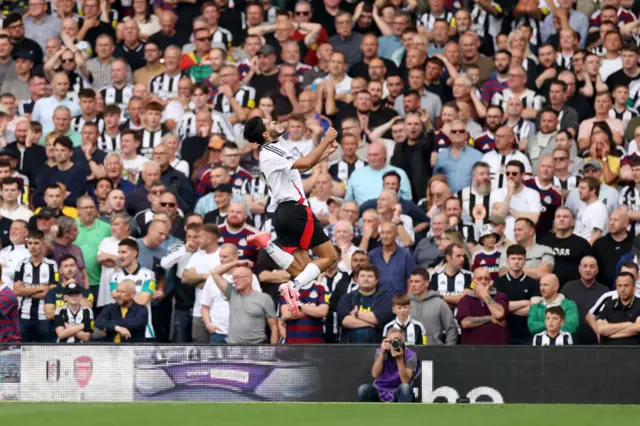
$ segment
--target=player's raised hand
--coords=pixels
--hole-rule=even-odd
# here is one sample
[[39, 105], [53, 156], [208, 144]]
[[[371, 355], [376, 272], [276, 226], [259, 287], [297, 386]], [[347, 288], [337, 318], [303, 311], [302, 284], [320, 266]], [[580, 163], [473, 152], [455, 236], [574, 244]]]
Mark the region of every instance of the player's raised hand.
[[325, 136], [325, 140], [330, 141], [335, 141], [335, 138], [336, 140], [338, 134], [336, 130], [332, 127], [331, 127], [326, 131]]

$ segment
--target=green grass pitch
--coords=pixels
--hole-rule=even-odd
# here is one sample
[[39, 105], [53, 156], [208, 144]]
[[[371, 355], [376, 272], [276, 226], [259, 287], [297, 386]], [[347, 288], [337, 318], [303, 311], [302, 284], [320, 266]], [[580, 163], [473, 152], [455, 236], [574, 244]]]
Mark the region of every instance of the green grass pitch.
[[6, 403], [0, 403], [0, 424], [27, 426], [68, 426], [73, 424], [159, 426], [247, 425], [256, 426], [326, 426], [335, 425], [364, 426], [380, 425], [469, 426], [548, 426], [552, 425], [573, 426], [602, 426], [603, 422], [614, 425], [637, 425], [640, 418], [640, 406], [566, 405], [477, 405], [371, 404], [291, 403], [246, 403], [242, 404], [222, 403], [135, 403], [113, 404], [83, 403]]

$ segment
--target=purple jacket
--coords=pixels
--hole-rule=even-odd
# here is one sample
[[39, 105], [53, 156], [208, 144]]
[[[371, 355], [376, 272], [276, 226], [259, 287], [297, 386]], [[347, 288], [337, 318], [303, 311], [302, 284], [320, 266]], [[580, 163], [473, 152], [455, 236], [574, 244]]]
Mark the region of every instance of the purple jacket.
[[[402, 384], [398, 370], [397, 362], [389, 355], [383, 362], [383, 367], [382, 374], [374, 382], [374, 387], [377, 389], [381, 402], [392, 402], [394, 399], [396, 389]], [[415, 372], [414, 373], [411, 381], [416, 377], [420, 370], [418, 361], [417, 354], [409, 348], [405, 348], [404, 356], [405, 366]], [[376, 359], [381, 349], [379, 347], [376, 351]]]

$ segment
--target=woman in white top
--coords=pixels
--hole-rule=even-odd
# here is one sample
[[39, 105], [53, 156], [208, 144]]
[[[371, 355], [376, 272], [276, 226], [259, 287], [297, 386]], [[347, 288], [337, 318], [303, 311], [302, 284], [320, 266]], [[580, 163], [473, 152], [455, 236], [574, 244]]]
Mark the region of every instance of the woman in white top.
[[[148, 38], [148, 37], [160, 31], [161, 27], [158, 16], [152, 14], [149, 2], [146, 0], [133, 0], [132, 4], [133, 8], [133, 15], [131, 19], [135, 20], [139, 28], [140, 34], [140, 38], [145, 42]], [[126, 20], [131, 18], [126, 18]]]
[[172, 167], [181, 172], [187, 177], [189, 176], [189, 166], [187, 162], [179, 158], [179, 153], [180, 145], [178, 136], [173, 134], [168, 134], [162, 138], [162, 142], [167, 146], [170, 151], [170, 155], [172, 159], [170, 163], [171, 167]]

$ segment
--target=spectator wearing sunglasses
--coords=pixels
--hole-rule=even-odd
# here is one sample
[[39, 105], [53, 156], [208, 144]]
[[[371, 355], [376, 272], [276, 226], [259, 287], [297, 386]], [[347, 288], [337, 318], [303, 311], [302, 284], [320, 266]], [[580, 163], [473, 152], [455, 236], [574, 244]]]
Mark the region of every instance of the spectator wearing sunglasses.
[[482, 153], [468, 145], [469, 138], [467, 132], [465, 123], [456, 119], [451, 125], [450, 135], [451, 145], [439, 153], [434, 167], [433, 174], [444, 174], [452, 192], [455, 193], [471, 185], [472, 168], [474, 164], [482, 159]]

